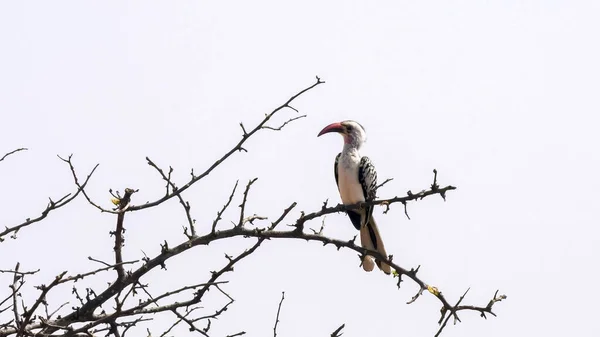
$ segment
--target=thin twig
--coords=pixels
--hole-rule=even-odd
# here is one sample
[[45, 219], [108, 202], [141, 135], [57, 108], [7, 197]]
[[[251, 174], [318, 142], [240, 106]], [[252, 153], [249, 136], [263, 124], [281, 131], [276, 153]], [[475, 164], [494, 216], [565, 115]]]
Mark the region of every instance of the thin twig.
[[239, 181], [238, 179], [235, 184], [229, 197], [228, 200], [220, 211], [218, 211], [217, 216], [214, 220], [212, 225], [211, 232], [215, 232], [218, 222], [222, 219], [221, 217], [222, 215], [229, 206], [235, 194]]
[[[281, 125], [279, 127], [263, 126], [263, 129], [267, 129], [275, 131], [279, 131], [289, 123], [299, 119], [307, 117], [307, 115], [302, 115], [290, 119], [285, 122]], [[292, 110], [296, 110], [290, 106], [287, 107], [294, 109]]]
[[22, 276], [25, 275], [32, 275], [37, 273], [41, 270], [39, 269], [38, 269], [34, 271], [29, 271], [23, 272], [15, 270], [0, 270], [0, 273], [7, 273], [18, 274]]
[[19, 148], [5, 154], [0, 158], [0, 162], [1, 162], [7, 157], [15, 153], [20, 151], [24, 151], [29, 150], [26, 148]]
[[278, 336], [277, 335], [277, 328], [279, 321], [280, 312], [282, 304], [285, 298], [285, 292], [282, 292], [282, 296], [280, 301], [279, 304], [276, 316], [276, 318], [273, 330], [274, 334], [274, 337]]
[[241, 210], [240, 209], [240, 213], [239, 220], [237, 226], [241, 226], [245, 223], [243, 222], [244, 218], [244, 214], [247, 200], [248, 193], [253, 183], [257, 181], [258, 178], [254, 178], [249, 181], [247, 185], [243, 194], [243, 200], [241, 204], [239, 206]]
[[377, 191], [378, 190], [383, 186], [389, 182], [393, 180], [393, 178], [389, 178], [387, 179], [380, 184], [376, 186], [375, 190]]
[[[100, 272], [109, 270], [117, 267], [117, 263], [112, 265], [108, 265], [105, 267], [94, 270], [89, 272], [83, 273], [78, 274], [64, 278], [59, 281], [59, 284], [66, 283], [66, 282], [75, 281], [85, 278], [89, 276], [94, 275]], [[120, 265], [133, 264], [139, 262], [139, 260], [134, 260], [132, 261], [127, 261], [119, 263]]]

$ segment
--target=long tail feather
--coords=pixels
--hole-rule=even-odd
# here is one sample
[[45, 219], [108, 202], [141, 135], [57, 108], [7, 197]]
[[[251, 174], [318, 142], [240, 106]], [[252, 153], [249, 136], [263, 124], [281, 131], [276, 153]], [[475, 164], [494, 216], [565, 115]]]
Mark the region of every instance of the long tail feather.
[[[360, 230], [361, 246], [364, 248], [370, 249], [374, 249], [374, 248], [371, 243], [371, 239], [369, 235], [369, 232], [366, 226], [361, 226]], [[371, 256], [365, 255], [362, 262], [362, 266], [365, 271], [369, 272], [373, 270], [375, 264]]]
[[[377, 226], [375, 221], [373, 217], [371, 216], [368, 222], [360, 228], [361, 244], [363, 248], [365, 248], [378, 251], [381, 255], [386, 257], [388, 256], [386, 252], [384, 244], [382, 240]], [[376, 258], [375, 262], [377, 265], [384, 273], [389, 274], [391, 273], [391, 267], [387, 264], [380, 261]], [[371, 256], [366, 256], [363, 262], [363, 268], [367, 271], [371, 271], [366, 269], [365, 265], [365, 260], [370, 259], [370, 269], [373, 269]]]

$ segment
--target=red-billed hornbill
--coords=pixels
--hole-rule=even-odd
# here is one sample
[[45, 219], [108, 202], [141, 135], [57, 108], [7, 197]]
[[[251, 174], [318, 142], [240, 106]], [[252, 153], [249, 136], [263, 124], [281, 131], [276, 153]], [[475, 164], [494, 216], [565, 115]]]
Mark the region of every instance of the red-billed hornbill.
[[[336, 132], [342, 135], [344, 139], [343, 151], [336, 156], [334, 167], [335, 178], [343, 204], [348, 205], [376, 199], [377, 174], [373, 165], [368, 157], [360, 155], [359, 151], [366, 138], [366, 133], [363, 127], [357, 122], [349, 120], [344, 122], [330, 124], [321, 131], [318, 136], [332, 132]], [[388, 257], [375, 221], [372, 215], [374, 206], [369, 206], [355, 210], [348, 210], [347, 213], [354, 227], [360, 231], [361, 245], [365, 248], [378, 251], [382, 255]], [[365, 256], [362, 264], [364, 271], [372, 271], [374, 267], [372, 256]], [[390, 274], [390, 266], [376, 259], [375, 263], [386, 274]]]

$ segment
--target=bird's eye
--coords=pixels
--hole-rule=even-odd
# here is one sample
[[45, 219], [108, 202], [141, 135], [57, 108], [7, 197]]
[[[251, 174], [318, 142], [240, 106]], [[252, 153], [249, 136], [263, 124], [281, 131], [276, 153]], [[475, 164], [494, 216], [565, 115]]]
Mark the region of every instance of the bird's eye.
[[350, 131], [354, 128], [350, 125], [347, 125], [346, 128], [349, 132]]

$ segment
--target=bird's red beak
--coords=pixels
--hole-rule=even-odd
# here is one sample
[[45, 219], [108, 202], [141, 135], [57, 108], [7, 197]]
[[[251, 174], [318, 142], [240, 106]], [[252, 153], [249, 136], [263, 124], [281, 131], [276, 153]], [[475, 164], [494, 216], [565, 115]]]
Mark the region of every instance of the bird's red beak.
[[340, 124], [342, 123], [333, 123], [327, 126], [322, 130], [320, 132], [318, 135], [318, 137], [324, 134], [332, 132], [336, 132], [340, 133], [344, 132], [344, 127]]

